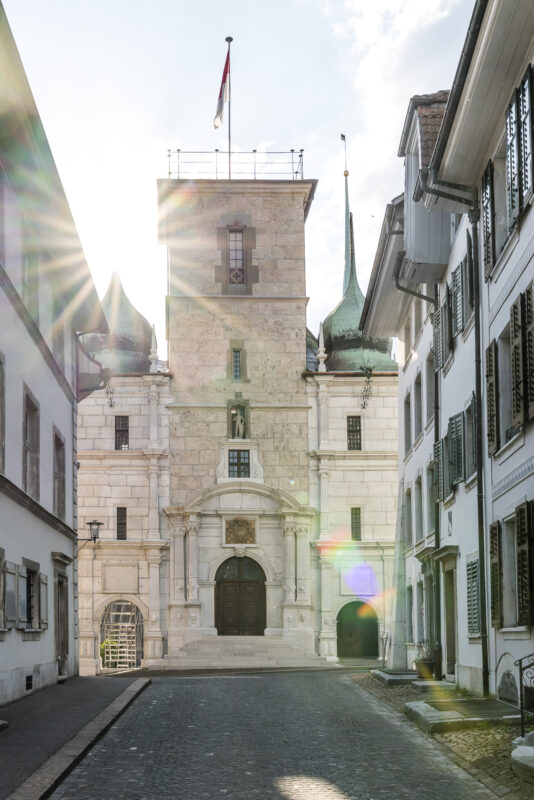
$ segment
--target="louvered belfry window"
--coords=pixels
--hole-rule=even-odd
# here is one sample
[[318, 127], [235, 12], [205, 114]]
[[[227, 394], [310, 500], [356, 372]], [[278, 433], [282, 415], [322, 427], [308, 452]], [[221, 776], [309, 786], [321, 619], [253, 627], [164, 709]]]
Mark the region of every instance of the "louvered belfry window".
[[518, 616], [517, 621], [518, 625], [531, 625], [534, 619], [533, 609], [532, 566], [532, 550], [533, 546], [532, 519], [533, 503], [524, 502], [515, 509], [517, 584], [517, 610]]
[[480, 613], [479, 590], [479, 564], [478, 560], [472, 560], [467, 562], [466, 568], [467, 574], [467, 604], [468, 636], [478, 636], [480, 633]]
[[496, 340], [492, 340], [486, 350], [486, 392], [487, 414], [487, 423], [488, 455], [493, 455], [499, 448], [499, 414], [498, 381], [497, 344]]
[[501, 530], [500, 521], [490, 524], [489, 535], [490, 575], [490, 585], [491, 597], [490, 601], [491, 617], [491, 626], [497, 628], [502, 628], [502, 570], [501, 547]]
[[482, 209], [483, 251], [484, 273], [487, 278], [495, 262], [495, 219], [494, 198], [493, 175], [493, 166], [490, 160], [484, 172], [482, 182]]

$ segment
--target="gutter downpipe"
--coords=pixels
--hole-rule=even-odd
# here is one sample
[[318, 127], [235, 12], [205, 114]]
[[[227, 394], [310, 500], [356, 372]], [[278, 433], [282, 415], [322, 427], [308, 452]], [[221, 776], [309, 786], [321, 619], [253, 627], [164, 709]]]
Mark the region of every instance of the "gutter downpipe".
[[[478, 227], [480, 216], [477, 191], [474, 187], [456, 186], [459, 191], [464, 191], [471, 195], [471, 199], [429, 186], [427, 182], [428, 169], [421, 169], [419, 177], [423, 191], [435, 196], [468, 206], [468, 215], [472, 233], [473, 263], [473, 284], [475, 347], [475, 396], [476, 418], [477, 488], [477, 522], [481, 623], [482, 675], [483, 695], [489, 696], [489, 675], [486, 578], [484, 517], [484, 481], [482, 453], [482, 403], [481, 322]], [[439, 512], [436, 519], [437, 529], [436, 546], [439, 546]], [[439, 430], [435, 426], [435, 441], [439, 440]], [[443, 182], [446, 186], [455, 189], [455, 184]], [[434, 170], [431, 178], [435, 183]], [[436, 389], [439, 382], [436, 378]], [[436, 572], [436, 577], [439, 582], [439, 576]], [[441, 619], [436, 615], [436, 621]]]

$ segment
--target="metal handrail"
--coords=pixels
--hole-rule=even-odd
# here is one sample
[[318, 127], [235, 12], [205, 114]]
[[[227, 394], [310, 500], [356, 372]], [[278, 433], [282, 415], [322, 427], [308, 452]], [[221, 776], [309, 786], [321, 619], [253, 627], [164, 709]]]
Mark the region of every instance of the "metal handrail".
[[186, 151], [179, 148], [174, 150], [168, 149], [167, 154], [168, 170], [168, 179], [176, 179], [206, 177], [224, 180], [228, 178], [228, 169], [229, 155], [231, 159], [231, 174], [233, 178], [238, 177], [252, 179], [270, 179], [303, 180], [303, 149], [292, 149], [288, 151], [260, 151], [256, 149], [249, 151], [233, 151], [229, 154], [228, 151], [217, 149], [213, 151]]
[[525, 733], [525, 719], [524, 696], [524, 686], [528, 686], [534, 688], [534, 653], [532, 653], [515, 661], [514, 660], [514, 665], [519, 667], [519, 689], [521, 725], [521, 737], [524, 737]]

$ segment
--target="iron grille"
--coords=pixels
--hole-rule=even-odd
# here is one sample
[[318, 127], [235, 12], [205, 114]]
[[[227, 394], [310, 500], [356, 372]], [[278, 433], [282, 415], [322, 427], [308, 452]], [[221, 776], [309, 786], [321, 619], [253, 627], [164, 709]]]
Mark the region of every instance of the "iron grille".
[[232, 350], [232, 362], [233, 380], [241, 380], [241, 350]]
[[361, 541], [361, 508], [357, 507], [353, 507], [351, 510], [351, 539], [354, 541]]
[[347, 444], [348, 450], [361, 450], [361, 416], [347, 416]]
[[125, 450], [129, 449], [129, 416], [115, 416], [115, 450]]
[[126, 507], [117, 507], [116, 511], [117, 513], [116, 528], [117, 526], [117, 540], [126, 540], [127, 536], [127, 511]]

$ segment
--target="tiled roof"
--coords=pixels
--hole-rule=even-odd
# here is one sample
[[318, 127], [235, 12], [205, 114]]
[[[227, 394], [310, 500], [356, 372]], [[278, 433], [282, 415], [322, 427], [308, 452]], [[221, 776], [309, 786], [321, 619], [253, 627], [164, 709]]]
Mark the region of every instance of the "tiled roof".
[[414, 112], [417, 112], [418, 118], [420, 142], [421, 167], [427, 167], [430, 162], [443, 118], [449, 95], [449, 90], [442, 90], [435, 93], [418, 95], [413, 96], [410, 100], [403, 129], [398, 155], [403, 157], [406, 153], [406, 144]]

